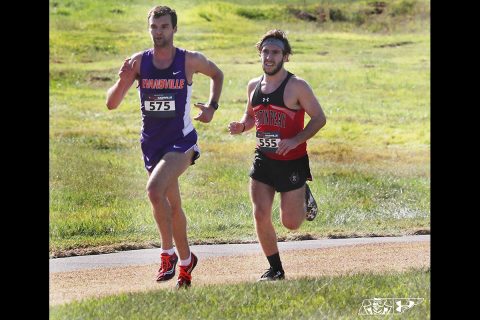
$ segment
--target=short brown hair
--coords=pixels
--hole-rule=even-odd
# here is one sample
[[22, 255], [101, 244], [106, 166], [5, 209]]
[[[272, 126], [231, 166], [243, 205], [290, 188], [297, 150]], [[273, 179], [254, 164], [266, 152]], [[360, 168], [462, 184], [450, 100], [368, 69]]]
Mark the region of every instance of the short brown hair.
[[167, 15], [170, 15], [172, 24], [172, 28], [175, 28], [177, 24], [177, 19], [176, 10], [172, 9], [167, 6], [157, 6], [152, 8], [149, 12], [147, 17], [147, 21], [149, 21], [150, 17], [153, 15], [154, 18], [156, 18]]
[[285, 32], [281, 30], [277, 29], [272, 29], [274, 30], [267, 31], [262, 37], [259, 42], [256, 43], [256, 47], [259, 53], [261, 52], [262, 48], [262, 44], [266, 39], [271, 38], [275, 38], [283, 42], [285, 48], [283, 51], [283, 55], [292, 54], [292, 50], [288, 40]]

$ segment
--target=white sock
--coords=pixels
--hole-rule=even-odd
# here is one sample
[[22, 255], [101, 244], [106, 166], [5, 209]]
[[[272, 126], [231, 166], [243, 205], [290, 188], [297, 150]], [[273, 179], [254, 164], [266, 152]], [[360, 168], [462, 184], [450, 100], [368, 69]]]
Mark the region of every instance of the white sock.
[[182, 266], [188, 266], [191, 262], [191, 251], [188, 258], [189, 259], [182, 260], [181, 258], [180, 261], [179, 265]]
[[170, 249], [163, 249], [162, 247], [162, 252], [160, 253], [167, 253], [169, 255], [173, 255], [175, 253], [175, 249], [173, 247]]

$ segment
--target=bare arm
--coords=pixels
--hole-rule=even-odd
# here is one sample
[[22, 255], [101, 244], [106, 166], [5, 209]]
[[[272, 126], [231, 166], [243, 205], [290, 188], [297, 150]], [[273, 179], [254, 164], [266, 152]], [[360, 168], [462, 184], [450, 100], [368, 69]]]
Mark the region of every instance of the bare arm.
[[207, 104], [201, 103], [195, 103], [194, 105], [200, 109], [200, 113], [193, 119], [206, 123], [210, 122], [212, 120], [215, 109], [208, 106], [212, 102], [219, 102], [223, 84], [223, 72], [211, 61], [202, 54], [198, 52], [188, 52], [187, 68], [189, 69], [191, 73], [201, 73], [211, 78], [210, 85], [210, 92], [208, 102]]
[[230, 123], [228, 127], [230, 134], [234, 135], [235, 134], [239, 134], [247, 131], [251, 129], [255, 126], [255, 121], [253, 109], [251, 103], [251, 97], [252, 93], [256, 86], [260, 78], [256, 79], [253, 79], [248, 83], [247, 88], [247, 103], [245, 112], [243, 116], [240, 121], [236, 122], [236, 121]]
[[125, 59], [123, 64], [118, 73], [119, 77], [117, 81], [112, 87], [108, 89], [107, 94], [106, 105], [109, 110], [116, 109], [120, 104], [131, 86], [139, 74], [140, 56], [137, 54], [129, 58]]
[[303, 130], [298, 133], [295, 137], [288, 139], [284, 139], [280, 141], [279, 146], [276, 152], [277, 154], [284, 155], [302, 143], [314, 136], [326, 123], [326, 118], [322, 109], [310, 86], [303, 80], [297, 79], [294, 85], [294, 90], [297, 94], [299, 104], [311, 118]]

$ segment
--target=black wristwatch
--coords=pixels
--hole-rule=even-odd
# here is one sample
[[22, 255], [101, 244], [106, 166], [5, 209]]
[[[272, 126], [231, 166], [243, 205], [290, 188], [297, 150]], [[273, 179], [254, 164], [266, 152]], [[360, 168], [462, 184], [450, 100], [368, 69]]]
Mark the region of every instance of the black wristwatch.
[[217, 110], [219, 106], [219, 104], [217, 102], [213, 101], [209, 103], [209, 107], [210, 106], [215, 110]]

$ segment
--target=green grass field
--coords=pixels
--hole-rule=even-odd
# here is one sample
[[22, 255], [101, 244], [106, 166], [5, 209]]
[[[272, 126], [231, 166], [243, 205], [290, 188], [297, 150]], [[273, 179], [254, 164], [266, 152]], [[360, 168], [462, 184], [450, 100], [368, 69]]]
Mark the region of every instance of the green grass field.
[[400, 274], [362, 274], [334, 277], [308, 278], [293, 281], [289, 280], [272, 283], [252, 283], [198, 287], [192, 287], [188, 291], [160, 290], [142, 293], [132, 293], [84, 300], [50, 308], [50, 319], [85, 319], [162, 319], [166, 317], [173, 317], [179, 319], [327, 319], [358, 319], [372, 316], [359, 314], [364, 299], [383, 298], [420, 298], [424, 299], [421, 303], [401, 313], [374, 316], [390, 319], [430, 319], [430, 270], [411, 270]]
[[[327, 117], [327, 124], [308, 144], [313, 180], [311, 187], [321, 207], [320, 217], [292, 233], [279, 224], [277, 199], [274, 208], [274, 219], [280, 239], [314, 238], [368, 235], [399, 235], [430, 229], [430, 16], [429, 1], [389, 1], [381, 14], [371, 14], [375, 7], [368, 1], [251, 1], [216, 1], [163, 1], [177, 10], [179, 18], [175, 44], [191, 50], [200, 50], [223, 70], [225, 78], [219, 110], [210, 124], [195, 123], [202, 152], [201, 158], [180, 179], [184, 208], [187, 215], [190, 241], [196, 243], [256, 241], [248, 192], [248, 174], [252, 161], [255, 141], [253, 131], [241, 136], [230, 136], [227, 131], [228, 122], [241, 118], [245, 107], [247, 81], [263, 73], [254, 45], [266, 30], [280, 27], [288, 32], [294, 53], [285, 67], [311, 84]], [[108, 111], [105, 105], [106, 90], [116, 81], [118, 70], [124, 58], [151, 46], [145, 14], [156, 3], [138, 0], [129, 2], [81, 0], [75, 1], [50, 1], [50, 252], [54, 256], [71, 249], [106, 245], [121, 246], [127, 244], [143, 247], [159, 245], [160, 241], [145, 192], [147, 177], [142, 161], [139, 140], [141, 121], [137, 91], [132, 88], [118, 110]], [[208, 99], [209, 79], [198, 74], [194, 79], [193, 102]], [[328, 13], [324, 22], [308, 22], [295, 17], [295, 13], [303, 10], [313, 15], [321, 11]]]

